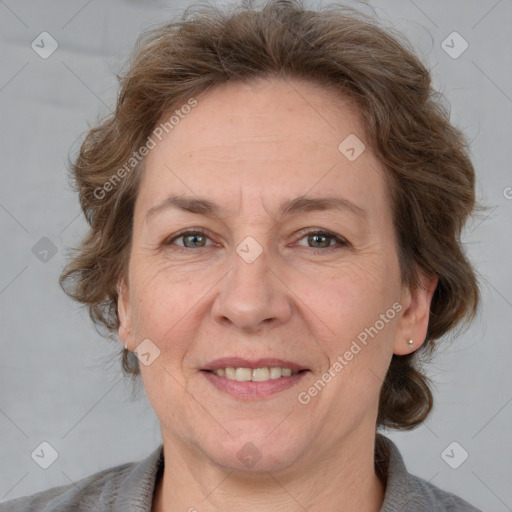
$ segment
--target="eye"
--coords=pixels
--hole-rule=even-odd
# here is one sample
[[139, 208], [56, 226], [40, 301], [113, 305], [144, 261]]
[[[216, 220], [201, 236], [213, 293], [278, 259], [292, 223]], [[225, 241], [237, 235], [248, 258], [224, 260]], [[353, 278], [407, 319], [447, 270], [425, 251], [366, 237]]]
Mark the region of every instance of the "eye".
[[[304, 246], [301, 240], [306, 240], [306, 246], [312, 249], [320, 249], [320, 251], [328, 249], [334, 249], [342, 247], [346, 247], [350, 245], [346, 240], [328, 231], [316, 229], [306, 233], [300, 238], [297, 245]], [[172, 245], [176, 246], [184, 250], [191, 249], [201, 249], [213, 245], [207, 233], [201, 229], [195, 229], [179, 233], [170, 237], [164, 241], [163, 245], [167, 246]]]
[[[167, 239], [164, 243], [164, 245], [176, 245], [187, 249], [202, 248], [212, 244], [207, 244], [206, 241], [210, 239], [205, 232], [201, 230], [197, 229], [195, 230], [187, 231], [176, 235], [171, 238]], [[183, 243], [175, 243], [180, 240]]]
[[[326, 231], [320, 230], [310, 231], [298, 241], [306, 239], [306, 242], [310, 248], [315, 249], [326, 249], [335, 248], [336, 244], [345, 247], [349, 245], [347, 241], [340, 237], [332, 233]], [[297, 245], [305, 245], [299, 243]]]

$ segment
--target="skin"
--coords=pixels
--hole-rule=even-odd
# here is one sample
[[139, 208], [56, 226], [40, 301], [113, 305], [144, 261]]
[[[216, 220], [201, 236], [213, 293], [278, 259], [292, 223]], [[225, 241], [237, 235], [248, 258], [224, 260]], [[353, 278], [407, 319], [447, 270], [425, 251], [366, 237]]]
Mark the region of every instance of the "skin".
[[[369, 147], [352, 163], [337, 148], [350, 133], [365, 142], [362, 121], [348, 100], [305, 80], [275, 80], [256, 83], [221, 85], [198, 97], [198, 105], [148, 154], [134, 213], [133, 235], [127, 278], [119, 281], [120, 340], [132, 350], [147, 337], [160, 349], [160, 355], [150, 366], [141, 365], [141, 377], [148, 397], [160, 421], [166, 462], [162, 479], [156, 484], [153, 511], [200, 510], [321, 511], [338, 509], [341, 502], [345, 511], [378, 512], [386, 489], [374, 472], [374, 444], [379, 392], [393, 353], [403, 355], [419, 348], [426, 336], [430, 303], [437, 280], [423, 280], [423, 286], [410, 291], [401, 282], [391, 211], [383, 169]], [[294, 361], [309, 369], [296, 386], [261, 399], [236, 398], [212, 386], [201, 370], [209, 361], [230, 356], [251, 359], [271, 357]], [[298, 401], [297, 394], [310, 388], [349, 348], [359, 333], [371, 326], [396, 302], [403, 308], [306, 406]], [[279, 217], [279, 203], [304, 195], [309, 198], [339, 195], [365, 211], [363, 218], [349, 211], [320, 210]], [[219, 216], [207, 216], [170, 207], [148, 215], [148, 211], [173, 194], [207, 198], [224, 208]], [[262, 249], [260, 257], [248, 264], [235, 250], [248, 235], [254, 238]], [[251, 468], [242, 464], [236, 453], [247, 443], [253, 443], [261, 457]], [[178, 234], [191, 227], [206, 230], [206, 238], [176, 238]], [[340, 245], [335, 238], [320, 239], [306, 236], [323, 229], [348, 242]], [[406, 343], [411, 337], [416, 341], [412, 348]]]

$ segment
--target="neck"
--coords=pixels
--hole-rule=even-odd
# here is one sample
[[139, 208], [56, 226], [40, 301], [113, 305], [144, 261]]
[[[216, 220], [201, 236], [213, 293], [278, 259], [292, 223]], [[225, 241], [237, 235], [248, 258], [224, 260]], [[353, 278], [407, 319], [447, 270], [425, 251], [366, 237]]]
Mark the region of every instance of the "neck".
[[206, 512], [244, 509], [265, 512], [297, 512], [301, 511], [316, 512], [341, 509], [345, 512], [380, 512], [386, 487], [375, 473], [374, 460], [375, 434], [369, 439], [349, 440], [339, 449], [330, 451], [330, 455], [285, 471], [254, 474], [240, 473], [220, 467], [195, 454], [191, 456], [190, 449], [171, 439], [164, 439], [164, 450], [165, 466], [162, 478], [156, 484], [152, 512], [173, 512], [177, 511]]

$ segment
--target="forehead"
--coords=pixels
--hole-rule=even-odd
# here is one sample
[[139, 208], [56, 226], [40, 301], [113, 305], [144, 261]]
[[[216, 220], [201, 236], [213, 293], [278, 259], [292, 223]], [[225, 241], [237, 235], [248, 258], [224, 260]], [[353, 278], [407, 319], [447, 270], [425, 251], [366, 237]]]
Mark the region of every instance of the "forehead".
[[[323, 196], [339, 192], [372, 208], [384, 207], [385, 185], [381, 166], [370, 150], [358, 112], [350, 101], [329, 90], [305, 81], [278, 80], [253, 84], [237, 83], [219, 86], [195, 98], [198, 104], [165, 134], [147, 156], [138, 201], [147, 210], [163, 200], [171, 193], [211, 197], [221, 202], [226, 209], [233, 208], [239, 211], [241, 198], [250, 207], [252, 202], [281, 203], [283, 198], [292, 198], [304, 195]], [[351, 159], [353, 153], [345, 151], [355, 147], [357, 159]]]

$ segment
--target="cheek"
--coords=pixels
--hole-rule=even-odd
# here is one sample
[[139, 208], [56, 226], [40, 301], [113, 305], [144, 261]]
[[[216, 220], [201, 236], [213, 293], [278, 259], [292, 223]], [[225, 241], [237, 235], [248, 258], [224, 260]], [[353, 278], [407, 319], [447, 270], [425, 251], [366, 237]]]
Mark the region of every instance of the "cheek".
[[208, 270], [193, 273], [180, 270], [166, 262], [153, 261], [149, 258], [134, 259], [130, 281], [132, 293], [130, 295], [132, 318], [135, 334], [139, 342], [149, 337], [161, 350], [161, 362], [165, 362], [165, 366], [183, 370], [183, 361], [186, 355], [195, 345], [198, 330], [204, 321], [210, 302], [210, 294], [220, 285], [219, 280], [224, 273], [213, 270], [210, 265]]
[[374, 324], [379, 318], [380, 314], [385, 313], [400, 296], [400, 284], [397, 271], [393, 266], [388, 266], [383, 262], [361, 261], [340, 269], [335, 275], [331, 274], [327, 279], [304, 282], [304, 288], [301, 293], [307, 297], [307, 301], [312, 308], [339, 339], [343, 339], [355, 335], [357, 331]]
[[[383, 272], [382, 263], [353, 264], [347, 272], [332, 280], [312, 300], [312, 304], [323, 304], [316, 307], [322, 320], [331, 329], [329, 335], [319, 339], [328, 357], [324, 374], [321, 379], [329, 379], [333, 384], [327, 384], [325, 391], [325, 404], [355, 418], [361, 417], [374, 406], [392, 355], [392, 349], [398, 323], [400, 305], [398, 301], [400, 286], [397, 269], [391, 266], [388, 273]], [[334, 377], [327, 375], [329, 371]]]
[[[349, 397], [360, 397], [362, 403], [373, 400], [377, 394], [392, 356], [392, 349], [398, 324], [400, 284], [397, 266], [388, 265], [384, 262], [367, 262], [352, 265], [334, 279], [330, 279], [310, 297], [310, 301], [322, 322], [315, 322], [320, 328], [315, 334], [327, 356], [326, 368], [342, 378], [332, 379], [337, 382], [331, 388], [331, 393], [336, 394], [335, 389], [344, 391], [331, 399], [335, 402], [341, 400], [344, 407], [358, 407]], [[320, 327], [326, 325], [328, 329]]]
[[164, 266], [158, 268], [148, 265], [137, 266], [135, 262], [131, 278], [131, 288], [132, 292], [130, 296], [133, 323], [139, 336], [148, 337], [158, 342], [170, 337], [174, 337], [173, 333], [181, 328], [184, 320], [193, 309], [198, 300], [205, 292], [206, 284], [188, 278], [184, 279]]

